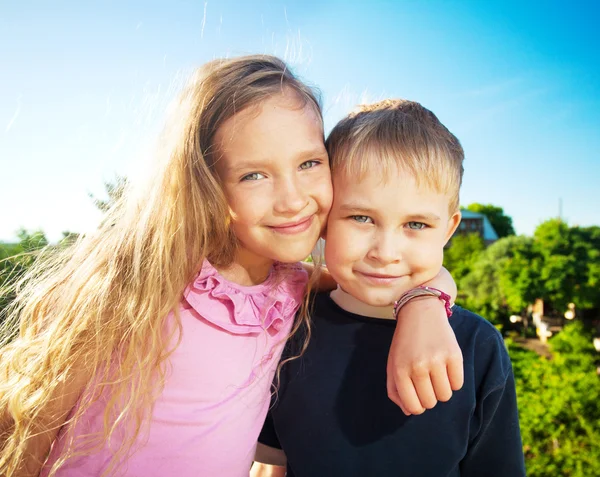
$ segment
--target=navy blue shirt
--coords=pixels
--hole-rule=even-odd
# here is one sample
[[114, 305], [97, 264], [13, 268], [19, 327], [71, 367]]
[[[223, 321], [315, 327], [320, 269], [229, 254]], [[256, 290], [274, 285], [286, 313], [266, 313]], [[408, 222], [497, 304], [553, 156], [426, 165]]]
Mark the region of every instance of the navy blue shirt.
[[[384, 476], [425, 477], [519, 477], [525, 474], [512, 367], [500, 333], [486, 320], [455, 305], [450, 322], [464, 356], [465, 384], [447, 403], [440, 403], [420, 416], [406, 416], [386, 395], [386, 362], [396, 323], [392, 320], [367, 318], [344, 311], [325, 293], [316, 297], [310, 343], [303, 356], [283, 366], [279, 388], [259, 439], [260, 443], [285, 450], [288, 462], [287, 477]], [[288, 342], [282, 359], [298, 354], [304, 335], [300, 332]]]

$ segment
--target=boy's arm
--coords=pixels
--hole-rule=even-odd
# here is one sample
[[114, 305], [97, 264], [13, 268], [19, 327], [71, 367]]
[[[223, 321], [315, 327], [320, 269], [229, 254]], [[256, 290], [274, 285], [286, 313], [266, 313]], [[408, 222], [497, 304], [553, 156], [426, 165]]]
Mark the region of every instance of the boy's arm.
[[522, 477], [526, 475], [522, 442], [520, 432], [514, 377], [509, 358], [502, 343], [499, 344], [504, 369], [508, 369], [508, 374], [505, 378], [505, 382], [501, 382], [486, 395], [477, 404], [473, 418], [479, 426], [478, 432], [469, 444], [466, 456], [460, 464], [462, 477], [477, 477], [483, 475], [487, 477], [502, 477], [507, 476]]
[[[387, 371], [387, 389], [389, 398], [401, 408], [406, 415], [423, 413], [427, 409], [433, 408], [438, 401], [448, 401], [454, 392], [463, 386], [463, 363], [461, 351], [447, 317], [444, 303], [436, 297], [418, 297], [411, 300], [399, 310], [397, 324], [388, 358]], [[435, 278], [424, 284], [442, 290], [451, 296], [453, 301], [456, 297], [456, 284], [447, 270], [443, 268]]]

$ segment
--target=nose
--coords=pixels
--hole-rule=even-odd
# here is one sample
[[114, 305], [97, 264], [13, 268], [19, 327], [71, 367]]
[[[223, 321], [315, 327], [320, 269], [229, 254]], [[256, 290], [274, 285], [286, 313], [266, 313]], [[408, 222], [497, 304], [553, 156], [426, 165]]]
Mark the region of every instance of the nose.
[[306, 190], [295, 177], [289, 177], [279, 181], [275, 194], [274, 211], [279, 214], [293, 216], [305, 208], [308, 204], [309, 200], [309, 196]]
[[369, 258], [384, 265], [394, 263], [399, 263], [402, 259], [402, 238], [397, 234], [392, 231], [382, 231], [374, 236], [374, 240], [367, 255]]

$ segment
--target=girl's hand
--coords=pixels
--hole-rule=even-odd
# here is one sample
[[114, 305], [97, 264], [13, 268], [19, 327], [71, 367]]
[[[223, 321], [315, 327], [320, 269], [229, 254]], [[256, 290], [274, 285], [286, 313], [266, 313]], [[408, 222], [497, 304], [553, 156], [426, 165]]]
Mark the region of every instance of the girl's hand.
[[[401, 408], [406, 415], [419, 414], [434, 407], [438, 401], [446, 402], [450, 399], [453, 391], [459, 390], [464, 382], [462, 353], [448, 319], [443, 302], [436, 297], [417, 297], [408, 302], [398, 313], [397, 324], [388, 359], [387, 370], [387, 389], [389, 398]], [[443, 268], [439, 275], [427, 284], [448, 292], [454, 300], [456, 294], [456, 286], [448, 272]]]

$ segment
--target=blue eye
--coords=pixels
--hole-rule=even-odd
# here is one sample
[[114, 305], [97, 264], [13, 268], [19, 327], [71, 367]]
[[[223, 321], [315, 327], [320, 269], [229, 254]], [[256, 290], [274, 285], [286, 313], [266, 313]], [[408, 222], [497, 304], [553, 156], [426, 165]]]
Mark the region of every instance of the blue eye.
[[320, 164], [321, 162], [317, 160], [310, 160], [301, 164], [300, 167], [301, 170], [305, 170], [316, 167], [316, 166]]
[[373, 221], [370, 217], [362, 215], [356, 215], [349, 217], [353, 220], [359, 223], [365, 223], [363, 224], [369, 223], [373, 223]]
[[421, 230], [427, 227], [429, 227], [425, 224], [420, 222], [409, 222], [406, 224], [409, 229], [414, 230]]
[[242, 177], [241, 181], [255, 181], [265, 177], [263, 174], [259, 173], [250, 173], [243, 177]]

